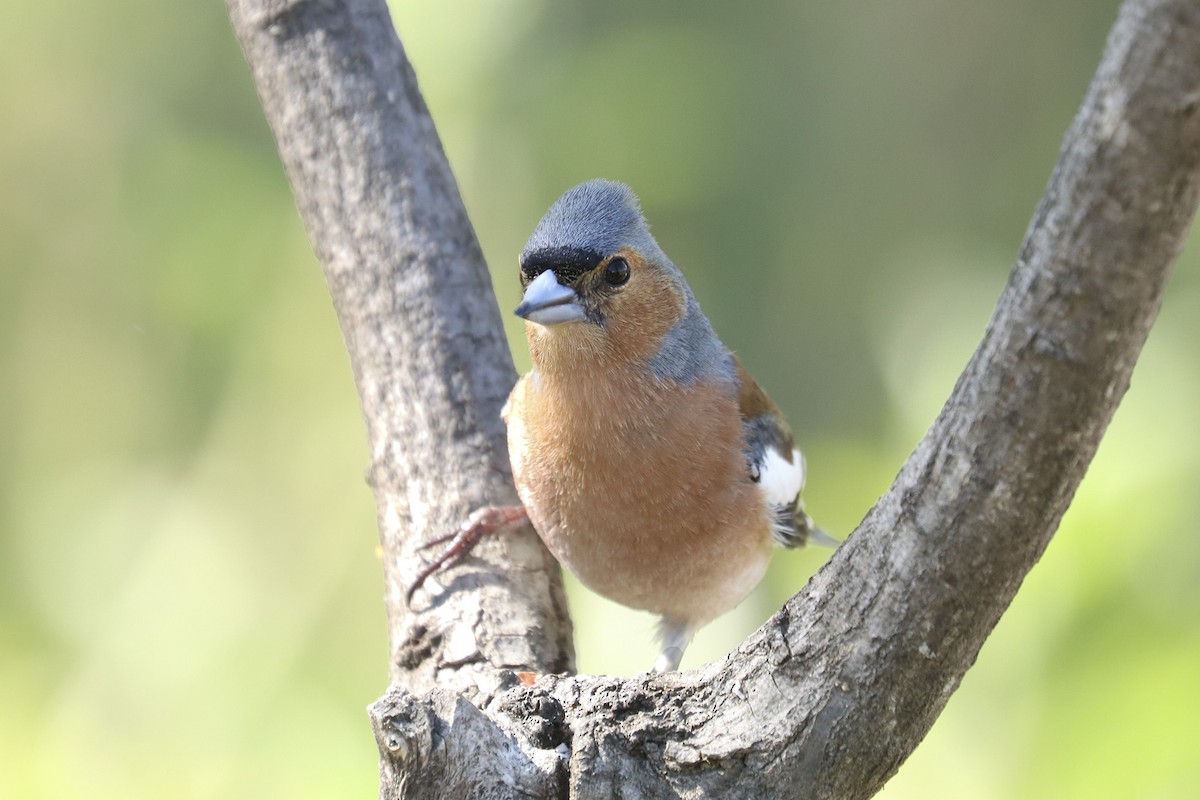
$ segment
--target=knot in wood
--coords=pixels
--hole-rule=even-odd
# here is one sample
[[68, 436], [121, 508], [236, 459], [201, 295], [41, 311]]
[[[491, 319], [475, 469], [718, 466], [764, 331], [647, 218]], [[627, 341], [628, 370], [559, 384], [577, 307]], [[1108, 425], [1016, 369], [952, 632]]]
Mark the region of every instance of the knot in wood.
[[571, 735], [564, 711], [559, 701], [539, 687], [521, 687], [509, 691], [500, 701], [498, 709], [522, 727], [535, 747], [548, 750], [570, 741]]

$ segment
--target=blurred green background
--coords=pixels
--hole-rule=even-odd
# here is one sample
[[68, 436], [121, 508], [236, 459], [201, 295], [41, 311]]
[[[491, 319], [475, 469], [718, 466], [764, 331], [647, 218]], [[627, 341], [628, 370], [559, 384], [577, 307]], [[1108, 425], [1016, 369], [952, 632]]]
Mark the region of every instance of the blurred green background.
[[[311, 798], [375, 796], [377, 758], [363, 708], [385, 689], [387, 646], [363, 428], [339, 331], [221, 3], [94, 2], [9, 2], [0, 37], [0, 537], [0, 798]], [[983, 329], [1116, 14], [1112, 0], [972, 4], [938, 0], [853, 3], [552, 2], [545, 0], [420, 1], [393, 8], [488, 257], [504, 311], [517, 303], [516, 254], [544, 209], [565, 187], [596, 175], [626, 180], [639, 192], [662, 245], [685, 270], [714, 325], [786, 410], [809, 456], [809, 509], [829, 531], [850, 532], [932, 420]], [[880, 796], [887, 798], [1197, 798], [1200, 790], [1200, 298], [1195, 246], [1186, 250], [1127, 397], [1061, 530], [928, 738]], [[630, 674], [652, 663], [651, 620], [572, 589], [581, 670]], [[761, 591], [700, 636], [684, 666], [719, 657], [771, 614], [828, 553], [781, 553]], [[517, 320], [505, 314], [519, 367], [529, 365]]]

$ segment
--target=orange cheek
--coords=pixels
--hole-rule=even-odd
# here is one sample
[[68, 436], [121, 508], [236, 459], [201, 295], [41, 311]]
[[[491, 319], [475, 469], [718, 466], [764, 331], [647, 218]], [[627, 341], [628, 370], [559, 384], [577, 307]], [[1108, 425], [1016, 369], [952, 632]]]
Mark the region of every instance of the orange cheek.
[[608, 310], [608, 333], [616, 355], [625, 361], [643, 361], [656, 354], [666, 333], [682, 317], [685, 310], [685, 297], [673, 280], [661, 271], [647, 266], [639, 256], [631, 252], [623, 253], [633, 269], [633, 275], [627, 287], [611, 299]]
[[626, 249], [620, 253], [630, 264], [633, 273], [629, 282], [622, 290], [611, 295], [601, 307], [607, 321], [604, 327], [581, 322], [548, 327], [526, 322], [526, 331], [532, 359], [540, 369], [565, 373], [582, 368], [594, 369], [604, 366], [644, 362], [657, 353], [667, 332], [684, 314], [686, 307], [685, 295], [675, 281], [660, 270], [645, 263], [641, 256]]

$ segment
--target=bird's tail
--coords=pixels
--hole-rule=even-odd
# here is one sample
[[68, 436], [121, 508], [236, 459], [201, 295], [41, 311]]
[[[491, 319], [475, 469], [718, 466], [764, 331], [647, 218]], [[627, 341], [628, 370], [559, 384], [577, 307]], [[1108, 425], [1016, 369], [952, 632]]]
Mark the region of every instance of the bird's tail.
[[814, 544], [836, 548], [842, 542], [816, 526], [811, 518], [805, 511], [802, 503], [798, 501], [795, 506], [777, 511], [775, 526], [775, 538], [779, 544], [789, 549]]
[[808, 542], [814, 544], [835, 548], [839, 546], [842, 542], [819, 528], [811, 526], [811, 518], [809, 521], [810, 525], [808, 535]]

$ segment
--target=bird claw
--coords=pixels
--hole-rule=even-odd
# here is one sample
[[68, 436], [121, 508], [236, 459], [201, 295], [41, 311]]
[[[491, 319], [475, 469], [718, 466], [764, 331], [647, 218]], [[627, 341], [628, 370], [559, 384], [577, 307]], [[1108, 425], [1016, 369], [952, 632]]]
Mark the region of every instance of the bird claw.
[[486, 536], [515, 529], [528, 518], [523, 506], [503, 506], [476, 509], [456, 531], [432, 539], [418, 546], [417, 551], [423, 551], [449, 542], [448, 546], [422, 568], [406, 594], [406, 601], [410, 606], [417, 591], [431, 575], [459, 564], [471, 551], [480, 540]]
[[470, 524], [470, 519], [456, 530], [450, 533], [439, 536], [429, 540], [417, 546], [417, 551], [422, 552], [426, 551], [436, 546], [459, 538], [463, 535], [465, 530]]

